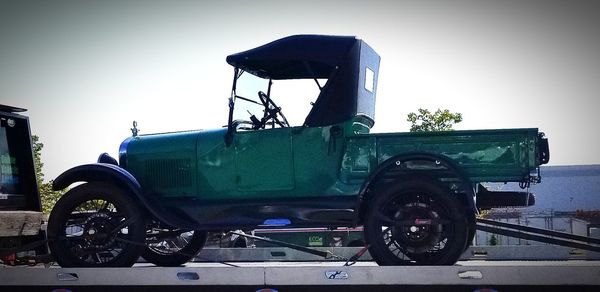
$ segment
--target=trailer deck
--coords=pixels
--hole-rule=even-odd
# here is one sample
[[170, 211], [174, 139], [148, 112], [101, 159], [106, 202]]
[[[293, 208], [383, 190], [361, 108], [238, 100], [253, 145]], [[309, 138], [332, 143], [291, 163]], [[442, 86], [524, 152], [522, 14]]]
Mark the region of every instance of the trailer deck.
[[236, 262], [234, 267], [218, 263], [190, 263], [180, 267], [165, 268], [147, 264], [137, 264], [131, 268], [60, 268], [56, 266], [14, 267], [1, 268], [0, 277], [0, 291], [107, 291], [163, 291], [167, 290], [188, 291], [302, 291], [306, 290], [319, 291], [343, 290], [348, 291], [361, 291], [374, 288], [378, 291], [434, 291], [521, 291], [531, 290], [562, 291], [569, 289], [581, 291], [598, 291], [600, 287], [600, 261], [508, 261], [496, 262], [474, 261], [461, 261], [453, 266], [407, 266], [379, 267], [373, 262], [360, 262], [353, 266], [343, 266], [344, 262]]

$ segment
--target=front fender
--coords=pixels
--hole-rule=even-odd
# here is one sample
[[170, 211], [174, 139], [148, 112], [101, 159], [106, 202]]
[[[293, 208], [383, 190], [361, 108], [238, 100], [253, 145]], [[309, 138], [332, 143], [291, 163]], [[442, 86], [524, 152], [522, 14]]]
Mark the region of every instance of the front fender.
[[53, 190], [62, 190], [74, 183], [81, 182], [105, 182], [114, 184], [126, 190], [147, 210], [156, 218], [162, 222], [170, 226], [190, 229], [194, 229], [195, 224], [173, 213], [168, 211], [164, 208], [156, 201], [148, 197], [143, 195], [142, 187], [134, 176], [126, 170], [116, 165], [105, 163], [95, 163], [77, 166], [70, 169], [59, 175], [53, 182]]
[[74, 167], [60, 174], [53, 182], [53, 191], [61, 190], [76, 182], [113, 182], [118, 184], [137, 194], [140, 192], [141, 188], [140, 184], [131, 174], [121, 167], [112, 164], [104, 163], [97, 163], [93, 164], [87, 164]]

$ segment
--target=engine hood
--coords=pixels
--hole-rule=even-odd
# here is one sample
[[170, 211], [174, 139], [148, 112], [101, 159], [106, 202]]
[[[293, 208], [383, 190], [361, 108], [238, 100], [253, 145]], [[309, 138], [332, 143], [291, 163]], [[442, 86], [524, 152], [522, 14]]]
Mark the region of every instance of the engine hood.
[[129, 138], [122, 142], [120, 147], [119, 160], [120, 165], [134, 176], [140, 183], [145, 192], [159, 196], [194, 196], [197, 192], [198, 154], [223, 143], [226, 129], [217, 130], [205, 130], [143, 135]]

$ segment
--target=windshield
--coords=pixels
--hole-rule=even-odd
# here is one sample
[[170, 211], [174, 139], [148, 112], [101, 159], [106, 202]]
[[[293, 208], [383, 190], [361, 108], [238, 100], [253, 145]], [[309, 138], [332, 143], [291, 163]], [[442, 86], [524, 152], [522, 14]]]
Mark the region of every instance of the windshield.
[[318, 84], [314, 80], [306, 79], [280, 80], [272, 80], [260, 78], [247, 72], [239, 71], [243, 73], [237, 75], [236, 87], [233, 93], [233, 99], [234, 107], [232, 121], [237, 122], [236, 127], [243, 130], [252, 130], [267, 129], [277, 127], [302, 126], [306, 117], [312, 108], [312, 104], [317, 98], [320, 92], [320, 86], [326, 83], [326, 79], [317, 80]]

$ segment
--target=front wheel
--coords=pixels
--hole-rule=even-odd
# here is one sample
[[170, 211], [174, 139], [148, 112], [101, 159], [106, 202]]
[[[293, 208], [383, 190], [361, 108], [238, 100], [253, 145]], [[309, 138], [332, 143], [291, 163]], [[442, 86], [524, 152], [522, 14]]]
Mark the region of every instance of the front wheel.
[[49, 247], [55, 260], [61, 267], [131, 267], [141, 255], [144, 246], [145, 232], [145, 221], [137, 204], [122, 190], [112, 185], [100, 183], [86, 183], [70, 190], [59, 199], [51, 212], [48, 223], [48, 231]]
[[413, 178], [395, 184], [375, 194], [375, 198], [370, 202], [365, 225], [365, 239], [370, 246], [369, 251], [374, 260], [380, 265], [452, 265], [457, 261], [465, 249], [467, 241], [468, 226], [464, 210], [457, 198], [452, 196], [448, 190], [434, 181], [426, 179]]

